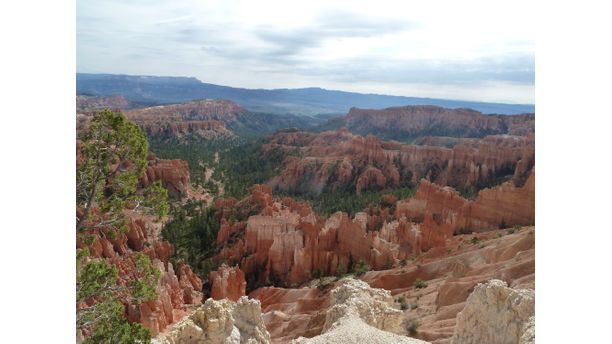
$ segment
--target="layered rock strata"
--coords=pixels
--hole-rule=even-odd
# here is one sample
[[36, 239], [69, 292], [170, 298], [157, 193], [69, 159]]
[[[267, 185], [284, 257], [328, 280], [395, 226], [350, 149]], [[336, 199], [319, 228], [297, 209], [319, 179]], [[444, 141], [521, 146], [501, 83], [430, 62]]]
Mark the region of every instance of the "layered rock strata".
[[356, 133], [363, 134], [372, 134], [397, 139], [407, 139], [429, 135], [463, 137], [482, 137], [488, 135], [497, 135], [501, 134], [522, 135], [535, 132], [535, 114], [507, 115], [485, 115], [477, 111], [469, 109], [451, 109], [427, 105], [412, 106], [394, 107], [379, 110], [352, 108], [346, 116], [334, 120], [336, 126], [343, 126]]
[[442, 186], [447, 186], [468, 190], [473, 190], [496, 184], [505, 179], [511, 179], [518, 187], [524, 183], [535, 163], [534, 136], [489, 136], [481, 139], [459, 143], [450, 148], [437, 146], [407, 145], [392, 141], [383, 141], [373, 136], [364, 137], [352, 134], [346, 130], [341, 129], [334, 132], [330, 131], [318, 134], [305, 132], [284, 132], [274, 135], [264, 147], [264, 151], [271, 153], [282, 151], [286, 157], [279, 173], [268, 182], [270, 186], [284, 191], [311, 194], [319, 194], [324, 191], [344, 190], [351, 187], [358, 193], [368, 190], [414, 186], [423, 178]]

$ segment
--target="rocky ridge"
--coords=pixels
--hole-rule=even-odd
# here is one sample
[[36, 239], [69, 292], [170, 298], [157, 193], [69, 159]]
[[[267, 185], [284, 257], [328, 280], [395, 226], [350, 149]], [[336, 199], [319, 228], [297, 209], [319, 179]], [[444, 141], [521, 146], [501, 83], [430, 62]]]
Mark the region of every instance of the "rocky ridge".
[[504, 344], [522, 344], [535, 343], [535, 291], [527, 289], [515, 290], [507, 287], [505, 282], [498, 280], [492, 280], [476, 286], [474, 290], [467, 300], [465, 308], [457, 316], [457, 325], [450, 343], [457, 344], [497, 343]]
[[152, 340], [153, 344], [266, 344], [271, 342], [269, 334], [266, 329], [261, 314], [260, 302], [246, 297], [242, 297], [235, 302], [226, 299], [218, 301], [209, 299], [199, 308], [176, 324], [165, 333]]
[[122, 110], [130, 108], [133, 105], [124, 97], [119, 95], [111, 96], [93, 96], [77, 95], [76, 98], [76, 107], [77, 113], [84, 113], [103, 109], [108, 108], [115, 110], [117, 109]]
[[535, 114], [507, 115], [485, 115], [477, 111], [469, 109], [451, 109], [428, 105], [417, 105], [415, 106], [392, 107], [380, 110], [351, 108], [346, 116], [330, 121], [327, 127], [344, 127], [355, 133], [364, 135], [373, 134], [382, 137], [404, 140], [425, 136], [481, 137], [492, 135], [508, 134], [513, 135], [524, 135], [535, 132]]
[[438, 146], [408, 145], [393, 141], [383, 141], [376, 137], [370, 135], [366, 137], [355, 135], [344, 129], [316, 134], [307, 132], [282, 132], [270, 137], [263, 151], [270, 153], [283, 152], [285, 159], [279, 172], [268, 183], [271, 187], [284, 191], [315, 195], [326, 191], [351, 190], [357, 193], [368, 190], [414, 186], [423, 178], [439, 185], [468, 190], [478, 190], [484, 187], [497, 184], [503, 180], [512, 180], [518, 187], [524, 183], [535, 163], [535, 141], [533, 135], [523, 136], [497, 135], [459, 143], [450, 148]]
[[303, 337], [293, 340], [292, 344], [321, 343], [417, 343], [427, 343], [413, 338], [392, 334], [397, 333], [402, 334], [406, 332], [405, 327], [401, 324], [404, 320], [403, 312], [392, 307], [393, 299], [387, 290], [372, 288], [365, 282], [350, 278], [346, 278], [337, 283], [341, 284], [331, 291], [332, 305], [327, 312], [322, 334], [308, 339]]

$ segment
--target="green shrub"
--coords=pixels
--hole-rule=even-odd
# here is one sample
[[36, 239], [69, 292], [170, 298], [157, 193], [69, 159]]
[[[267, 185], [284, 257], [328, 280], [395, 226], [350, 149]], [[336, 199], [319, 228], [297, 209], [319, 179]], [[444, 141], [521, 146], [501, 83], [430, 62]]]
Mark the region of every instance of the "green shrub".
[[401, 267], [405, 267], [407, 264], [407, 263], [406, 259], [402, 259], [401, 261], [400, 259], [400, 265]]
[[418, 328], [420, 325], [419, 321], [415, 319], [411, 319], [407, 324], [407, 326], [406, 328], [410, 335], [411, 334], [413, 336], [417, 334]]
[[401, 310], [405, 310], [408, 309], [408, 304], [406, 299], [404, 295], [400, 295], [396, 300], [400, 305]]
[[318, 279], [322, 277], [322, 272], [319, 268], [315, 268], [311, 273], [311, 278], [314, 279]]
[[425, 288], [429, 285], [424, 281], [422, 280], [417, 278], [414, 283], [414, 286], [416, 289], [420, 289]]
[[480, 242], [480, 239], [479, 238], [474, 236], [474, 237], [471, 238], [471, 242], [472, 244], [476, 244]]
[[360, 276], [364, 274], [369, 271], [370, 271], [371, 267], [362, 260], [360, 260], [358, 264], [355, 265], [354, 269], [353, 273], [354, 272], [356, 276]]

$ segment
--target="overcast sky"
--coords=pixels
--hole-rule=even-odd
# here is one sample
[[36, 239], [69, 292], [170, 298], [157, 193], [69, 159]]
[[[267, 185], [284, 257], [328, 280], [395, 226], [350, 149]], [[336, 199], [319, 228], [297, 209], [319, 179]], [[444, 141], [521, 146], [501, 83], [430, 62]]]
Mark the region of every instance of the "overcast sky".
[[77, 0], [77, 72], [116, 73], [139, 75], [194, 76], [204, 82], [238, 87], [257, 88], [290, 88], [313, 87], [382, 94], [517, 103], [531, 103], [535, 102], [534, 17], [529, 1], [366, 1], [233, 1], [187, 0]]

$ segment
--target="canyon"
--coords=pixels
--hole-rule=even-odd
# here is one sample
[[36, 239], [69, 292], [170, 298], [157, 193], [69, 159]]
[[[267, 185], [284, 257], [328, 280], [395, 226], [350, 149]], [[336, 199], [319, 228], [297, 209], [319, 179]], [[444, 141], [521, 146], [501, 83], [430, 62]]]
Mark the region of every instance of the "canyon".
[[416, 145], [408, 145], [393, 141], [384, 141], [371, 135], [365, 137], [353, 134], [345, 128], [316, 134], [302, 131], [280, 132], [270, 137], [263, 150], [269, 153], [283, 152], [285, 158], [279, 172], [267, 183], [274, 188], [286, 192], [318, 195], [325, 191], [334, 191], [349, 190], [358, 193], [368, 190], [390, 189], [415, 185], [423, 178], [440, 185], [466, 190], [477, 190], [497, 184], [504, 180], [512, 180], [518, 186], [522, 185], [528, 177], [535, 163], [535, 137], [531, 134], [527, 136], [496, 135], [457, 144], [450, 148], [438, 146]]
[[[521, 188], [509, 182], [493, 188], [481, 190], [476, 201], [466, 200], [449, 187], [441, 187], [423, 180], [414, 196], [407, 200], [399, 200], [391, 206], [383, 207], [378, 213], [358, 212], [352, 219], [346, 213], [338, 212], [327, 218], [316, 215], [307, 203], [296, 202], [289, 198], [273, 201], [271, 187], [263, 185], [254, 186], [250, 195], [241, 201], [217, 202], [217, 208], [221, 218], [221, 226], [216, 240], [222, 247], [215, 259], [233, 265], [238, 264], [245, 274], [258, 279], [259, 283], [268, 279], [282, 281], [289, 285], [298, 285], [309, 280], [315, 270], [324, 275], [333, 275], [362, 261], [377, 271], [397, 264], [402, 260], [447, 246], [455, 240], [454, 234], [491, 231], [500, 228], [533, 224], [535, 215], [533, 209], [535, 171]], [[233, 222], [225, 218], [238, 208], [248, 208], [251, 214], [246, 221]], [[380, 230], [369, 230], [369, 223], [383, 221]], [[389, 208], [396, 208], [392, 214]], [[512, 208], [508, 213], [504, 208]]]
[[384, 109], [369, 109], [351, 108], [347, 115], [332, 119], [321, 127], [331, 129], [344, 127], [354, 133], [363, 135], [372, 134], [384, 138], [406, 141], [425, 136], [474, 137], [478, 138], [490, 135], [499, 135], [503, 134], [524, 136], [535, 131], [535, 115], [531, 113], [512, 115], [485, 115], [475, 110], [463, 108], [452, 109], [429, 105], [417, 105], [413, 106], [392, 107]]
[[[146, 255], [161, 275], [156, 287], [158, 299], [135, 304], [122, 299], [128, 321], [146, 326], [158, 344], [199, 343], [305, 343], [383, 342], [455, 344], [484, 342], [533, 343], [535, 338], [535, 152], [534, 115], [485, 116], [473, 110], [418, 106], [376, 110], [351, 109], [340, 129], [316, 133], [293, 128], [277, 131], [266, 138], [262, 147], [265, 158], [280, 153], [283, 158], [271, 179], [250, 186], [246, 198], [214, 197], [193, 187], [188, 162], [180, 159], [162, 159], [149, 152], [144, 173], [138, 180], [139, 191], [159, 180], [170, 196], [173, 207], [190, 207], [211, 216], [198, 223], [199, 236], [213, 235], [212, 242], [196, 247], [204, 255], [198, 264], [189, 265], [181, 258], [191, 255], [176, 248], [162, 233], [171, 217], [155, 218], [130, 205], [123, 211], [127, 221], [125, 230], [108, 227], [83, 230], [77, 237], [77, 250], [88, 248], [89, 260], [104, 260], [119, 270], [119, 285], [127, 285], [138, 276], [138, 256]], [[230, 101], [206, 100], [127, 110], [126, 116], [150, 136], [187, 145], [194, 140], [231, 140], [254, 128], [261, 129], [259, 117]], [[374, 190], [382, 195], [359, 211], [316, 212], [311, 203], [286, 194], [318, 196], [324, 193], [347, 192], [355, 198]], [[77, 133], [86, 130], [93, 114], [88, 111], [99, 106], [130, 106], [120, 98], [81, 100], [77, 118]], [[411, 145], [371, 135], [396, 130], [404, 137], [418, 137]], [[409, 196], [399, 197], [391, 193], [400, 188], [413, 189]], [[184, 222], [193, 218], [195, 213], [183, 212]], [[76, 308], [92, 306], [96, 300], [89, 300]], [[77, 140], [77, 164], [80, 158]]]

